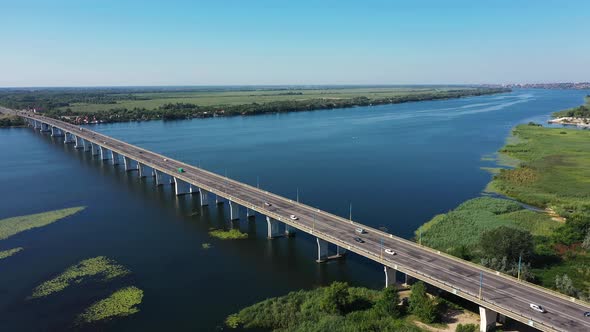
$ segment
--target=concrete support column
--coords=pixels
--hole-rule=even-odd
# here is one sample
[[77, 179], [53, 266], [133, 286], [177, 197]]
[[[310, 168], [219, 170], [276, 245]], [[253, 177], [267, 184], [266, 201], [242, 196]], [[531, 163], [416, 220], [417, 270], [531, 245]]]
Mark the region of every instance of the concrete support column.
[[112, 164], [115, 165], [119, 164], [119, 154], [111, 150], [111, 156]]
[[155, 176], [155, 174], [154, 170], [149, 167], [149, 166], [142, 164], [138, 162], [139, 177], [142, 178], [148, 176]]
[[208, 192], [206, 190], [200, 189], [200, 198], [201, 206], [205, 206], [208, 205]]
[[224, 202], [223, 198], [218, 196], [217, 194], [215, 197], [215, 201], [217, 205], [220, 205], [224, 203]]
[[123, 156], [124, 165], [125, 171], [134, 171], [139, 169], [138, 162], [128, 157], [124, 156]]
[[341, 257], [345, 255], [346, 253], [346, 249], [343, 248], [339, 246], [337, 246], [337, 250], [336, 257]]
[[100, 157], [102, 160], [106, 160], [109, 159], [110, 155], [109, 150], [107, 148], [100, 146]]
[[239, 218], [239, 205], [236, 203], [229, 200], [230, 219], [231, 220], [238, 220]]
[[316, 262], [320, 263], [324, 262], [328, 260], [328, 242], [323, 240], [319, 238], [315, 238], [317, 239], [318, 253], [318, 257], [316, 261]]
[[480, 314], [480, 332], [485, 332], [492, 331], [496, 328], [497, 313], [493, 311], [486, 308], [480, 306], [479, 308]]
[[91, 143], [91, 148], [92, 154], [93, 156], [98, 155], [100, 155], [101, 147], [99, 145], [95, 143]]
[[91, 151], [92, 147], [92, 143], [86, 140], [83, 140], [84, 150], [85, 151]]
[[84, 141], [81, 137], [77, 136], [75, 136], [75, 148], [78, 149], [83, 149], [84, 147]]
[[177, 196], [178, 196], [191, 193], [190, 192], [190, 187], [189, 183], [186, 182], [175, 177], [174, 178], [175, 188], [175, 192]]
[[42, 123], [41, 127], [41, 131], [44, 132], [50, 132], [51, 130], [49, 125], [44, 123]]
[[58, 128], [53, 126], [51, 128], [51, 136], [54, 137], [59, 137], [64, 136], [62, 131]]
[[414, 282], [414, 278], [407, 274], [405, 274], [405, 283], [404, 281], [403, 286], [407, 287], [408, 286], [412, 285]]
[[39, 121], [34, 121], [34, 128], [36, 129], [40, 129], [38, 130], [42, 129], [42, 123]]
[[198, 193], [200, 192], [200, 188], [197, 187], [191, 184], [189, 186], [189, 190], [191, 194], [194, 193]]
[[256, 213], [253, 209], [247, 208], [246, 211], [246, 217], [249, 218], [255, 218]]
[[159, 186], [165, 184], [171, 183], [171, 181], [173, 181], [169, 175], [163, 172], [158, 170], [153, 170], [155, 171], [156, 179], [156, 185]]
[[395, 286], [396, 282], [396, 270], [386, 266], [384, 266], [385, 280], [385, 288], [387, 288], [392, 285]]
[[295, 235], [295, 228], [287, 224], [285, 224], [285, 236], [290, 237]]
[[280, 236], [281, 235], [279, 229], [279, 221], [275, 220], [268, 216], [266, 216], [267, 226], [267, 237], [268, 239], [272, 239]]
[[64, 137], [64, 144], [74, 143], [75, 142], [74, 137], [74, 135], [68, 132], [65, 132]]

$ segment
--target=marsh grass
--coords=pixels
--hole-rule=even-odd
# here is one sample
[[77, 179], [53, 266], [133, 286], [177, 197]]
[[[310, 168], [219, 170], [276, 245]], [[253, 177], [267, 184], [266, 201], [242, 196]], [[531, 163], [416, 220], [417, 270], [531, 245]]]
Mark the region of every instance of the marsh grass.
[[72, 215], [84, 209], [86, 207], [75, 207], [36, 214], [14, 217], [0, 220], [0, 240], [2, 240], [31, 229], [45, 226]]
[[118, 264], [113, 260], [103, 256], [100, 256], [84, 260], [68, 268], [62, 273], [54, 278], [44, 282], [35, 288], [32, 294], [29, 298], [34, 299], [44, 297], [61, 291], [74, 284], [80, 284], [92, 280], [97, 280], [102, 282], [106, 282], [129, 274], [131, 272], [123, 266]]
[[8, 250], [0, 251], [0, 260], [3, 259], [7, 258], [14, 255], [23, 250], [23, 248], [22, 247], [18, 247], [16, 248], [10, 249]]
[[209, 232], [210, 236], [218, 239], [225, 240], [244, 239], [248, 238], [248, 234], [246, 233], [242, 233], [240, 230], [236, 229], [225, 230], [221, 229], [214, 229]]
[[139, 312], [138, 305], [142, 302], [143, 294], [142, 290], [133, 286], [120, 289], [116, 291], [106, 298], [96, 302], [86, 309], [83, 313], [79, 315], [76, 321], [77, 324], [82, 324], [108, 320], [118, 317], [125, 317]]

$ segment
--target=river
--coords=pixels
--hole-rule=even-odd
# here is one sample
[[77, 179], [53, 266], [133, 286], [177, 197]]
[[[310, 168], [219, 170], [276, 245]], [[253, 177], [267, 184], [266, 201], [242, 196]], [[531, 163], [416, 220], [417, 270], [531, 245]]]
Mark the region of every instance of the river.
[[[0, 251], [22, 245], [25, 251], [0, 262], [0, 331], [64, 330], [83, 308], [79, 302], [87, 288], [33, 302], [25, 300], [35, 286], [83, 259], [103, 255], [114, 259], [133, 271], [131, 283], [144, 290], [144, 299], [137, 314], [98, 326], [106, 330], [181, 331], [214, 330], [222, 324], [225, 317], [243, 307], [266, 298], [303, 288], [307, 289], [337, 280], [374, 288], [383, 287], [383, 269], [371, 262], [352, 255], [343, 260], [320, 265], [315, 262], [316, 247], [312, 238], [301, 233], [292, 238], [266, 239], [266, 224], [259, 215], [255, 222], [240, 221], [239, 227], [251, 235], [248, 240], [222, 241], [208, 237], [209, 228], [227, 226], [228, 206], [199, 207], [196, 197], [175, 197], [170, 187], [155, 187], [152, 178], [139, 180], [134, 172], [127, 173], [74, 148], [28, 128], [0, 129], [0, 218], [4, 218], [82, 205], [88, 207], [79, 214], [46, 227], [26, 232], [0, 242]], [[492, 176], [481, 168], [495, 165], [486, 157], [494, 154], [504, 143], [513, 125], [533, 121], [545, 123], [551, 112], [579, 105], [590, 91], [561, 90], [516, 90], [507, 94], [369, 107], [227, 118], [214, 118], [167, 122], [157, 121], [95, 125], [90, 128], [137, 145], [294, 199], [298, 193], [302, 202], [348, 218], [352, 204], [352, 219], [410, 239], [415, 229], [436, 214], [445, 212], [468, 199], [479, 195]], [[203, 250], [202, 243], [211, 243], [212, 248]], [[116, 287], [109, 284], [98, 287]]]

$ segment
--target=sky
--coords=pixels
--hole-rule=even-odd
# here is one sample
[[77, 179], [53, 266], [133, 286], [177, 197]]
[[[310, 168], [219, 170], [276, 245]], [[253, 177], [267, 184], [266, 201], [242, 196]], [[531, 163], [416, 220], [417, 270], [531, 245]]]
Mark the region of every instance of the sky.
[[535, 1], [515, 0], [474, 1], [318, 0], [218, 0], [204, 1], [46, 0], [0, 0], [0, 87], [51, 86], [240, 85], [393, 84], [456, 84], [590, 81], [590, 0]]

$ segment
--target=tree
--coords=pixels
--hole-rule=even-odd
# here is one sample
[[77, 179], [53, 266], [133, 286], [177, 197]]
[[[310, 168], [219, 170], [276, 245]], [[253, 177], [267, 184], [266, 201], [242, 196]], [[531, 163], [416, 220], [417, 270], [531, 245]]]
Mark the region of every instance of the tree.
[[343, 282], [334, 282], [328, 287], [324, 291], [323, 297], [320, 302], [320, 308], [324, 311], [328, 313], [338, 314], [342, 314], [351, 303], [351, 297], [348, 289], [349, 287], [347, 283]]
[[572, 281], [567, 274], [562, 275], [564, 276], [557, 275], [555, 281], [556, 289], [563, 293], [570, 296], [577, 296], [578, 292], [578, 291], [573, 285]]
[[582, 244], [582, 247], [587, 250], [590, 250], [590, 229], [587, 233], [585, 238]]
[[396, 318], [400, 316], [401, 314], [398, 304], [400, 300], [399, 295], [395, 287], [388, 287], [383, 289], [381, 298], [377, 300], [374, 307], [376, 311], [383, 315], [388, 315], [392, 316]]
[[480, 240], [480, 248], [484, 257], [502, 259], [504, 256], [510, 262], [517, 261], [521, 255], [523, 259], [527, 258], [532, 256], [534, 248], [533, 239], [532, 235], [527, 231], [504, 226], [502, 226], [482, 233]]
[[411, 290], [411, 294], [409, 300], [409, 306], [410, 312], [418, 317], [422, 321], [427, 323], [431, 323], [435, 322], [438, 318], [438, 307], [436, 301], [433, 299], [429, 298], [426, 292], [426, 288], [424, 282], [417, 282], [412, 286]]

